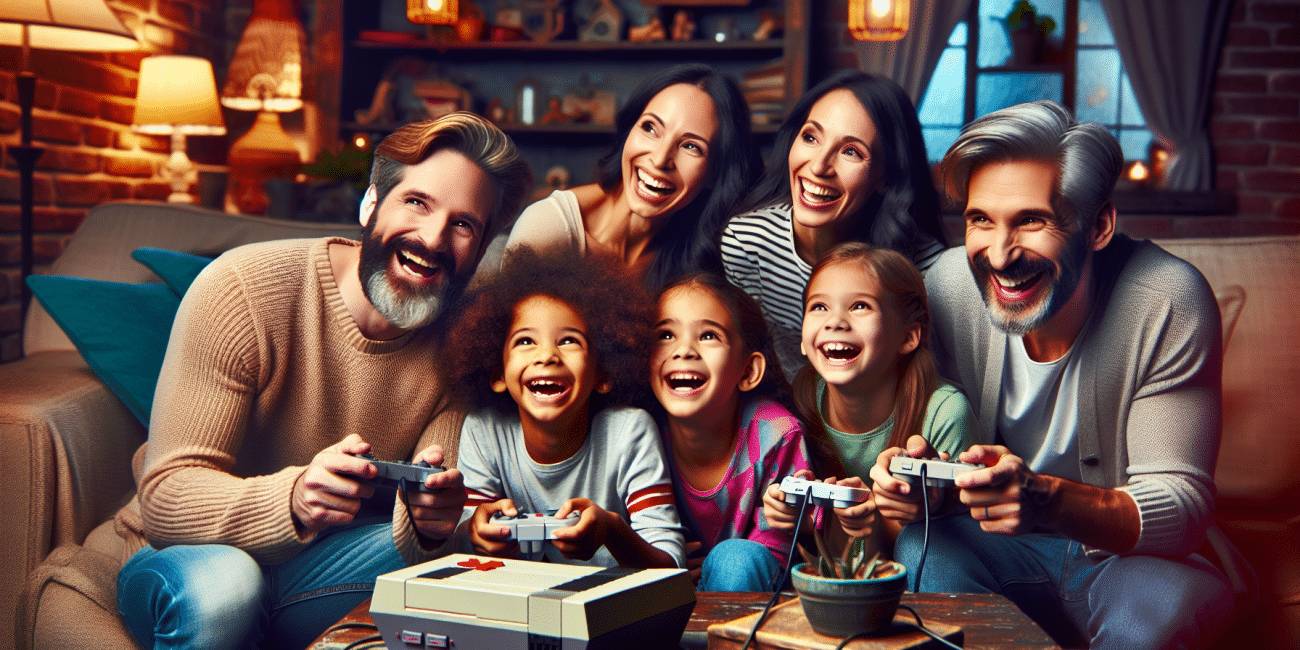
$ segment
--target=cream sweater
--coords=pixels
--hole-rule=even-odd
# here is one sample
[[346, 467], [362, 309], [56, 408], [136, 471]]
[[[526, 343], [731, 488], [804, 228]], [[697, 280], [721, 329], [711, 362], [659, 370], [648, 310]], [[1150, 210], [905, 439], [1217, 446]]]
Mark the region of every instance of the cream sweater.
[[[375, 458], [405, 461], [432, 443], [442, 444], [453, 467], [463, 414], [448, 408], [444, 388], [433, 369], [439, 348], [435, 332], [425, 329], [386, 342], [364, 338], [347, 311], [332, 272], [327, 251], [329, 244], [360, 245], [342, 238], [269, 242], [242, 246], [223, 255], [206, 268], [187, 293], [177, 314], [153, 405], [150, 430], [136, 497], [117, 514], [116, 529], [126, 540], [127, 557], [148, 543], [158, 548], [174, 544], [220, 543], [242, 548], [262, 564], [276, 564], [294, 555], [313, 540], [314, 533], [299, 533], [291, 516], [290, 501], [294, 482], [317, 453], [355, 432], [372, 445]], [[409, 562], [426, 560], [440, 550], [426, 540], [421, 544], [399, 498], [394, 509], [394, 542]]]

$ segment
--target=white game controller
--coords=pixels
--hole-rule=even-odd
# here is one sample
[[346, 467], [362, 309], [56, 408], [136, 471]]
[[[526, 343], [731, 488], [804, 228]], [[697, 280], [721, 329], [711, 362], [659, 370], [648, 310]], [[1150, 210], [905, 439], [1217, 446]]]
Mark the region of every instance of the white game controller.
[[781, 482], [780, 489], [785, 495], [785, 503], [792, 505], [799, 505], [802, 497], [806, 495], [813, 505], [826, 506], [837, 508], [847, 508], [867, 500], [871, 493], [869, 489], [838, 485], [831, 485], [823, 482], [811, 481], [793, 476], [787, 476]]
[[520, 513], [513, 517], [509, 517], [499, 514], [493, 515], [490, 523], [508, 527], [511, 531], [507, 539], [518, 541], [522, 553], [531, 555], [540, 551], [545, 541], [554, 538], [554, 533], [558, 530], [575, 526], [580, 517], [580, 513], [576, 511], [570, 513], [567, 517], [562, 519], [554, 517], [552, 511], [551, 515], [536, 513]]
[[913, 485], [920, 480], [921, 468], [925, 466], [926, 478], [926, 485], [930, 487], [952, 487], [957, 476], [985, 467], [984, 465], [934, 459], [916, 459], [900, 455], [892, 458], [890, 464], [890, 474]]

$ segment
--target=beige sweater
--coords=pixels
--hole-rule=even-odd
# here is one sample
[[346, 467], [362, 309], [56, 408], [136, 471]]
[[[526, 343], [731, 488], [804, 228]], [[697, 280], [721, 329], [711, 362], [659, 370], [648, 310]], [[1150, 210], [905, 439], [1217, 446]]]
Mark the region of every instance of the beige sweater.
[[[371, 444], [375, 458], [407, 461], [430, 444], [440, 443], [448, 455], [446, 466], [454, 466], [463, 413], [448, 408], [444, 387], [434, 371], [438, 345], [433, 331], [423, 329], [390, 341], [369, 340], [363, 336], [348, 313], [332, 273], [326, 247], [331, 243], [360, 244], [340, 239], [265, 242], [233, 249], [208, 266], [185, 295], [176, 318], [157, 389], [137, 496], [117, 514], [116, 530], [126, 541], [127, 558], [148, 543], [158, 548], [174, 544], [220, 543], [242, 548], [264, 565], [282, 562], [311, 542], [315, 534], [297, 532], [289, 506], [294, 482], [317, 453], [355, 432]], [[394, 509], [394, 541], [409, 563], [429, 559], [441, 549], [420, 542], [399, 498]]]

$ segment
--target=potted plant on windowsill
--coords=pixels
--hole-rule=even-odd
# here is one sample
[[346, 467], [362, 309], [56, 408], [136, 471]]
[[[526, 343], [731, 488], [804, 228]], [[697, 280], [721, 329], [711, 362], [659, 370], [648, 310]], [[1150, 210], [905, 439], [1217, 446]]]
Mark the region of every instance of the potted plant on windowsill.
[[1047, 37], [1055, 29], [1056, 23], [1051, 17], [1039, 16], [1035, 7], [1029, 0], [1020, 0], [1002, 21], [1011, 43], [1012, 53], [1009, 62], [1016, 65], [1030, 65], [1042, 62], [1044, 45]]
[[799, 550], [805, 561], [791, 569], [791, 580], [809, 624], [817, 632], [827, 636], [844, 638], [851, 635], [882, 633], [890, 628], [902, 594], [906, 587], [906, 569], [901, 563], [881, 559], [878, 553], [866, 559], [865, 543], [847, 544], [843, 558], [835, 558], [828, 551], [820, 533], [813, 536], [820, 556], [813, 558], [800, 545]]

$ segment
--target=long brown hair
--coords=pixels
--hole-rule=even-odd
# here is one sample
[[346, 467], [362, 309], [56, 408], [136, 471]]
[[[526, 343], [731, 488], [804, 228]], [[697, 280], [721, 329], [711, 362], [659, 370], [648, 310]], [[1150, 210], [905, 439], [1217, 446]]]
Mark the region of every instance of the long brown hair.
[[[911, 435], [921, 435], [929, 399], [936, 387], [937, 372], [930, 346], [930, 316], [924, 280], [914, 265], [899, 252], [858, 242], [846, 242], [833, 248], [821, 257], [813, 268], [809, 283], [823, 270], [833, 265], [852, 263], [860, 265], [864, 273], [874, 276], [891, 299], [889, 303], [906, 327], [916, 323], [921, 329], [918, 346], [911, 352], [901, 356], [897, 364], [897, 378], [893, 412], [894, 426], [888, 447], [903, 446]], [[816, 472], [821, 476], [843, 476], [844, 470], [835, 447], [822, 425], [816, 387], [816, 371], [807, 363], [797, 374], [791, 386], [798, 414], [808, 423], [805, 431]], [[804, 301], [806, 306], [808, 292], [805, 286]]]

